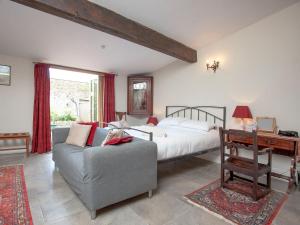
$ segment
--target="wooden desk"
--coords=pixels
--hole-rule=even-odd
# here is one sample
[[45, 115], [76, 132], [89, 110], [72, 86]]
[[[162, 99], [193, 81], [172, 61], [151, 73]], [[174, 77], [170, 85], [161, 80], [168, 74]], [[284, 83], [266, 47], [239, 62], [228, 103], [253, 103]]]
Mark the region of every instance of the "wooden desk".
[[[23, 133], [0, 133], [0, 140], [15, 140], [20, 139], [25, 141], [26, 147], [26, 154], [27, 158], [29, 155], [29, 148], [30, 138], [30, 134], [27, 132]], [[4, 149], [0, 149], [0, 151], [15, 150], [20, 149], [24, 149], [19, 147], [18, 148], [8, 149], [2, 148]]]
[[[300, 138], [288, 137], [277, 135], [276, 134], [259, 132], [258, 135], [258, 146], [261, 148], [271, 147], [274, 148], [273, 153], [287, 156], [291, 157], [290, 176], [287, 176], [280, 174], [272, 172], [272, 176], [273, 176], [288, 180], [289, 183], [288, 188], [288, 193], [292, 187], [296, 184], [296, 178], [297, 174], [296, 165], [300, 158]], [[252, 140], [249, 138], [247, 138], [239, 136], [234, 135], [236, 136], [230, 135], [229, 140], [242, 143], [245, 144], [252, 144]]]

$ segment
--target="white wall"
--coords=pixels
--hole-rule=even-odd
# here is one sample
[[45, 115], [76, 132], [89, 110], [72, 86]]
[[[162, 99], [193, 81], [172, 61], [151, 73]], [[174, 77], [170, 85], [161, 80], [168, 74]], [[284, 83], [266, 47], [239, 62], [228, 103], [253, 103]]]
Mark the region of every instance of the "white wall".
[[[299, 99], [300, 93], [300, 3], [286, 9], [217, 42], [198, 51], [198, 63], [192, 64], [177, 61], [154, 74], [154, 112], [160, 117], [164, 115], [166, 105], [223, 105], [227, 106], [227, 119], [230, 120], [235, 106], [239, 104], [249, 105], [254, 116], [272, 116], [276, 117], [279, 129], [288, 129], [300, 131], [300, 121], [299, 117], [300, 105]], [[206, 70], [206, 59], [220, 59], [220, 69], [215, 73]]]
[[11, 86], [0, 85], [0, 132], [32, 132], [33, 109], [34, 97], [34, 68], [31, 60], [20, 58], [0, 55], [0, 64], [10, 65], [12, 70], [11, 81]]
[[122, 74], [115, 77], [115, 107], [116, 111], [120, 111], [124, 112], [127, 111], [127, 76], [123, 74]]
[[[239, 31], [221, 40], [198, 51], [198, 62], [194, 64], [189, 64], [177, 61], [155, 73], [154, 78], [154, 113], [160, 117], [164, 116], [166, 105], [214, 105], [227, 106], [227, 116], [228, 124], [234, 125], [231, 116], [236, 105], [241, 104], [249, 105], [254, 116], [272, 116], [276, 117], [279, 129], [287, 129], [300, 131], [300, 121], [299, 117], [300, 105], [300, 3], [298, 3]], [[220, 69], [215, 73], [206, 70], [206, 59], [220, 59]], [[207, 156], [213, 160], [217, 158]]]
[[[11, 86], [0, 85], [0, 132], [28, 132], [32, 133], [33, 107], [34, 97], [34, 68], [31, 60], [21, 58], [6, 56], [0, 54], [0, 64], [10, 65], [12, 70], [11, 81]], [[0, 147], [2, 144], [0, 142]]]

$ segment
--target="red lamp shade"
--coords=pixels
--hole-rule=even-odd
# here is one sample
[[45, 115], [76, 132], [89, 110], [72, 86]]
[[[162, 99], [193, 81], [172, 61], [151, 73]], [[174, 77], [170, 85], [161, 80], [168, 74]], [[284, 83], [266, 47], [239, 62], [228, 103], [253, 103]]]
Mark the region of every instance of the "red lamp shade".
[[158, 120], [157, 117], [151, 116], [150, 116], [147, 121], [147, 124], [152, 124], [157, 125], [158, 124]]
[[252, 116], [251, 112], [248, 106], [236, 106], [235, 110], [232, 116], [233, 117], [238, 118], [242, 118], [242, 119], [246, 118], [250, 118], [251, 120]]

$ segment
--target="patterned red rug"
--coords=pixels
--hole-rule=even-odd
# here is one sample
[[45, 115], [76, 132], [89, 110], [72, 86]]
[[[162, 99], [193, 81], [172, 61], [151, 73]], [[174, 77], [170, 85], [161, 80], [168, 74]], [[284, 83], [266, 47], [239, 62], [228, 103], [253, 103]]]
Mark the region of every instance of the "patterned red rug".
[[12, 166], [8, 166], [0, 167], [0, 225], [33, 225], [32, 218], [29, 205], [25, 181], [23, 167], [22, 165], [16, 165]]
[[[226, 221], [232, 224], [249, 225], [270, 225], [275, 217], [278, 213], [281, 207], [287, 198], [287, 194], [272, 190], [271, 193], [257, 201], [253, 201], [251, 197], [243, 195], [225, 188], [224, 189], [220, 187], [220, 180], [217, 180], [191, 193], [185, 196], [186, 199], [193, 204]], [[233, 185], [239, 186], [243, 189], [249, 188], [249, 184], [239, 181], [233, 181]]]

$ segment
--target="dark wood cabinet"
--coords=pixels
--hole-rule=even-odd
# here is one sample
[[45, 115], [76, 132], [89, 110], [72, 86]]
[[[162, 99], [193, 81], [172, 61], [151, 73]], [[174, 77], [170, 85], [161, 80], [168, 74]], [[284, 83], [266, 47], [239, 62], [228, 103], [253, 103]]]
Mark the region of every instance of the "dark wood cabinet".
[[131, 75], [133, 76], [128, 76], [128, 80], [127, 107], [127, 114], [132, 115], [143, 115], [147, 116], [153, 114], [153, 77], [149, 76], [139, 75]]
[[[297, 142], [300, 141], [300, 139], [298, 138], [289, 137], [281, 136], [271, 133], [258, 133], [258, 137], [257, 142], [258, 140], [258, 146], [263, 147], [271, 147], [273, 148], [275, 153], [286, 155], [290, 155], [293, 156], [294, 154], [298, 154], [297, 150], [298, 144]], [[246, 138], [242, 136], [235, 135], [231, 135], [229, 138], [234, 141], [247, 144], [252, 144], [253, 140], [251, 138], [247, 137]]]

